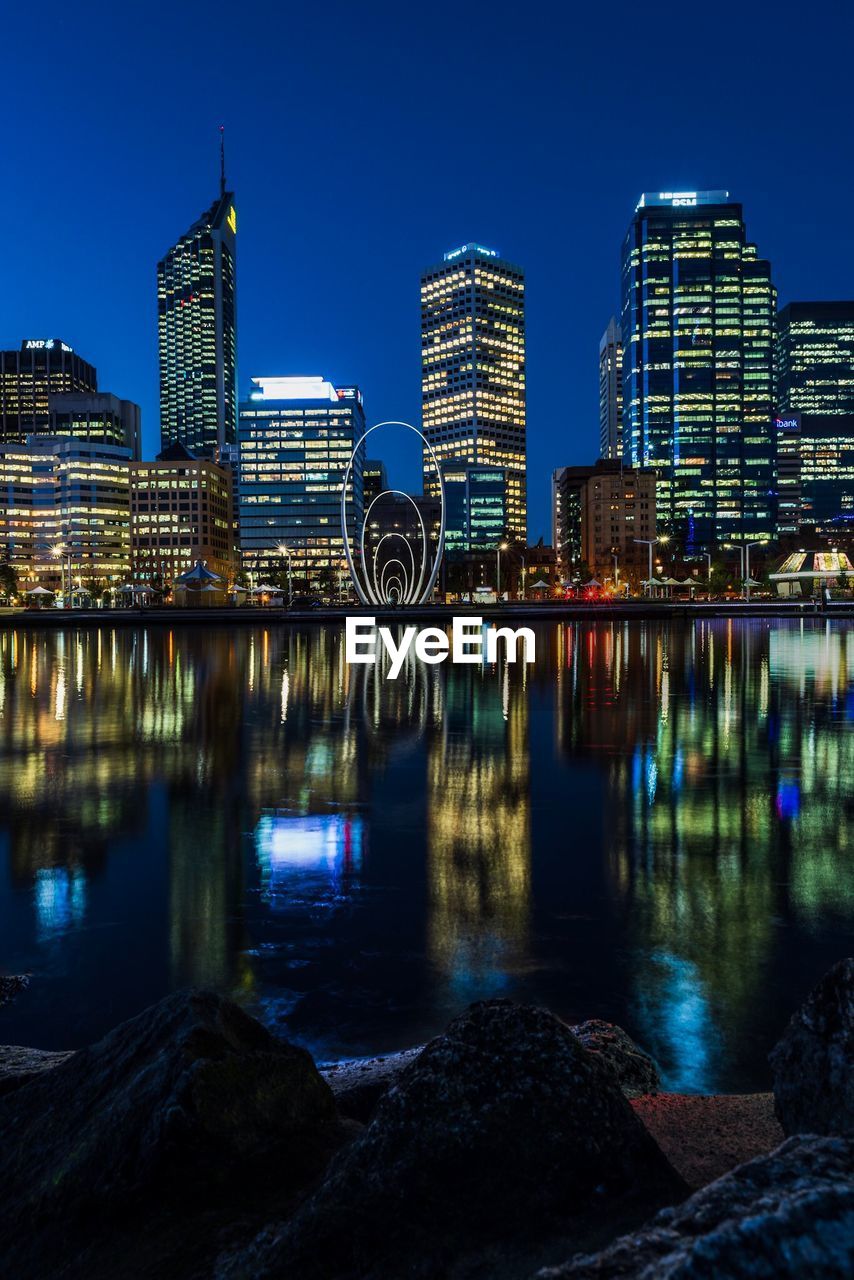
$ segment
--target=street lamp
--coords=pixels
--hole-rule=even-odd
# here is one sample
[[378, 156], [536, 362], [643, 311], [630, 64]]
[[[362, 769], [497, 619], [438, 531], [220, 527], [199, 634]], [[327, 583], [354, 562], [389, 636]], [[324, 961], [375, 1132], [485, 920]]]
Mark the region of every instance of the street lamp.
[[724, 544], [727, 549], [733, 549], [739, 551], [743, 591], [742, 593], [746, 603], [750, 603], [750, 548], [767, 545], [768, 539], [740, 544]]
[[496, 555], [496, 603], [500, 598], [500, 554], [502, 550], [507, 550], [509, 545], [507, 542], [503, 542], [498, 545]]
[[663, 535], [659, 537], [651, 539], [645, 539], [633, 538], [634, 542], [648, 546], [648, 569], [647, 594], [652, 596], [653, 558], [653, 548], [656, 543], [666, 544], [669, 540], [669, 535]]
[[291, 608], [293, 598], [291, 560], [291, 554], [289, 549], [285, 543], [278, 544], [278, 550], [280, 554], [287, 557], [288, 589], [288, 604]]

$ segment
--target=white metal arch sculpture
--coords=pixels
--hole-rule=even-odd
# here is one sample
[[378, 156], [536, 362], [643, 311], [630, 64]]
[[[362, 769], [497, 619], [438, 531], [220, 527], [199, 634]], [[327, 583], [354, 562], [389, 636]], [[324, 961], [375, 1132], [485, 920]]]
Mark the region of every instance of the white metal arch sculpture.
[[[428, 600], [435, 585], [444, 550], [445, 530], [445, 499], [443, 478], [435, 452], [420, 430], [405, 421], [389, 420], [370, 426], [356, 443], [348, 461], [341, 489], [341, 526], [346, 558], [356, 594], [363, 605], [383, 606], [397, 603], [411, 605], [423, 604]], [[401, 426], [415, 433], [429, 453], [436, 471], [440, 502], [440, 527], [436, 552], [428, 575], [427, 571], [430, 558], [428, 534], [421, 511], [411, 495], [395, 489], [385, 490], [373, 499], [364, 516], [358, 535], [361, 577], [354, 562], [347, 526], [347, 488], [357, 452], [371, 433], [381, 427]], [[406, 498], [414, 507], [420, 523], [422, 540], [420, 573], [416, 576], [414, 557], [409, 540], [398, 534], [384, 534], [374, 551], [371, 573], [365, 564], [365, 532], [371, 511], [378, 499], [389, 494], [395, 494]], [[377, 554], [380, 543], [390, 537], [400, 537], [406, 544], [412, 563], [411, 579], [404, 563], [397, 557], [389, 559], [377, 578]], [[403, 571], [386, 578], [386, 571], [394, 563]]]

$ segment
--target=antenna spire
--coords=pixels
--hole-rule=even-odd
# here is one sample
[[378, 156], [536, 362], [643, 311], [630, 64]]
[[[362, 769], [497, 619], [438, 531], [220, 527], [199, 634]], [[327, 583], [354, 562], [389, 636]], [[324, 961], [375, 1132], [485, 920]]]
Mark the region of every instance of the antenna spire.
[[220, 137], [220, 193], [222, 198], [225, 194], [226, 187], [225, 168], [224, 137], [224, 125], [219, 125]]

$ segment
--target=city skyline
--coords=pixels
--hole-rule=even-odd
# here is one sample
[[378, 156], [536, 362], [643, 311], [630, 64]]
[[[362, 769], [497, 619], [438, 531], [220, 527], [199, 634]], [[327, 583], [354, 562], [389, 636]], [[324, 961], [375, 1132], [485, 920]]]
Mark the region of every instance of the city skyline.
[[[555, 466], [593, 457], [597, 438], [596, 343], [619, 302], [619, 243], [641, 190], [726, 187], [744, 206], [753, 237], [773, 264], [781, 301], [846, 298], [854, 289], [841, 264], [851, 260], [852, 231], [840, 214], [850, 206], [852, 179], [836, 161], [846, 143], [842, 96], [846, 18], [835, 38], [808, 30], [795, 48], [792, 31], [750, 12], [741, 18], [743, 40], [722, 59], [700, 38], [700, 15], [684, 15], [677, 37], [664, 16], [618, 15], [622, 37], [615, 58], [592, 80], [584, 59], [607, 40], [613, 19], [588, 15], [565, 52], [568, 16], [548, 27], [498, 11], [482, 25], [473, 83], [493, 114], [491, 128], [476, 149], [447, 148], [435, 178], [431, 162], [451, 136], [452, 102], [425, 103], [419, 70], [450, 75], [454, 67], [453, 13], [440, 6], [429, 19], [387, 12], [367, 41], [355, 15], [334, 4], [320, 15], [279, 15], [259, 5], [229, 20], [229, 38], [192, 3], [171, 15], [168, 50], [154, 20], [140, 31], [132, 13], [76, 28], [59, 6], [47, 4], [37, 51], [24, 40], [25, 14], [10, 15], [8, 38], [22, 53], [4, 91], [27, 126], [8, 139], [12, 187], [7, 235], [20, 247], [6, 271], [0, 346], [17, 346], [22, 338], [57, 333], [98, 366], [99, 384], [142, 405], [145, 455], [159, 448], [154, 264], [217, 193], [219, 124], [225, 122], [228, 180], [239, 196], [239, 396], [257, 374], [320, 372], [337, 384], [362, 386], [369, 421], [398, 416], [417, 422], [419, 401], [418, 274], [452, 245], [478, 238], [524, 266], [528, 285], [528, 432], [532, 539], [548, 528], [548, 478]], [[692, 113], [690, 146], [684, 143], [684, 107], [666, 76], [648, 86], [641, 128], [616, 165], [602, 135], [622, 136], [631, 95], [627, 65], [647, 47], [671, 51], [691, 45], [693, 89], [708, 107]], [[106, 110], [95, 84], [81, 83], [71, 100], [60, 89], [67, 58], [122, 57], [127, 89]], [[796, 67], [796, 80], [769, 116], [746, 50], [759, 41], [772, 65]], [[45, 200], [41, 153], [30, 142], [60, 121], [86, 145], [52, 148], [51, 181], [81, 199]], [[185, 47], [207, 68], [204, 93], [193, 76], [175, 77], [172, 50]], [[515, 95], [503, 95], [495, 68], [515, 65], [518, 39], [526, 44]], [[304, 48], [333, 51], [350, 43], [360, 52], [327, 74], [328, 58], [303, 58]], [[97, 203], [81, 194], [106, 181], [113, 197]], [[551, 422], [557, 390], [566, 405], [559, 433]], [[736, 89], [717, 93], [725, 66]], [[287, 102], [276, 97], [283, 78], [290, 85]], [[570, 137], [571, 164], [559, 163]]]

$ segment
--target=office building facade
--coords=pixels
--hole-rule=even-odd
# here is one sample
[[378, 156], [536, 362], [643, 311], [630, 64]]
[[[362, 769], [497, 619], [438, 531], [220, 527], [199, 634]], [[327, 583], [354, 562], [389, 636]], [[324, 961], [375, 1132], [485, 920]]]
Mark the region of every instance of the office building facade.
[[217, 457], [223, 447], [234, 443], [236, 436], [237, 397], [236, 364], [236, 216], [233, 193], [222, 188], [219, 199], [171, 248], [157, 265], [161, 435], [163, 448], [179, 440], [196, 456]]
[[688, 555], [727, 541], [756, 540], [773, 536], [775, 522], [773, 484], [774, 346], [776, 299], [770, 267], [748, 240], [742, 209], [725, 191], [644, 193], [639, 203], [623, 245], [621, 330], [624, 346], [624, 460], [631, 466], [654, 467], [658, 475], [657, 506], [660, 526], [679, 536]]
[[629, 469], [617, 460], [599, 459], [594, 466], [563, 467], [554, 471], [552, 481], [552, 539], [562, 580], [571, 581], [584, 571], [602, 583], [609, 578], [638, 587], [648, 570], [648, 549], [641, 540], [656, 539], [656, 506], [657, 474], [653, 468]]
[[97, 373], [95, 368], [61, 339], [25, 339], [18, 350], [0, 351], [0, 443], [24, 443], [30, 435], [50, 432], [50, 397], [72, 392], [89, 393], [97, 391]]
[[854, 531], [854, 301], [792, 303], [781, 309], [777, 322], [776, 357], [777, 524], [780, 535], [795, 534], [806, 525], [826, 534], [840, 536]]
[[128, 400], [118, 398], [110, 393], [86, 392], [72, 392], [50, 397], [48, 434], [54, 437], [70, 437], [94, 443], [112, 444], [128, 449], [134, 459], [140, 458], [141, 438], [141, 411], [138, 405]]
[[599, 350], [599, 400], [600, 456], [606, 459], [621, 459], [623, 455], [622, 429], [623, 407], [622, 365], [623, 359], [622, 339], [619, 321], [612, 316], [600, 341]]
[[131, 561], [134, 580], [169, 585], [198, 561], [225, 580], [233, 579], [237, 566], [233, 475], [230, 467], [224, 467], [207, 458], [196, 458], [182, 444], [175, 444], [160, 453], [154, 461], [132, 462], [130, 468]]
[[462, 464], [450, 462], [442, 466], [445, 500], [445, 549], [448, 556], [470, 552], [492, 552], [508, 537], [508, 485], [504, 468]]
[[74, 585], [108, 587], [124, 579], [130, 568], [129, 450], [115, 445], [73, 439], [32, 436], [23, 444], [0, 445], [0, 536], [7, 560], [18, 572], [21, 584], [40, 585], [56, 591], [69, 574]]
[[[506, 501], [508, 523], [513, 536], [525, 540], [527, 519], [526, 468], [526, 390], [525, 283], [522, 269], [502, 259], [495, 250], [470, 243], [445, 254], [443, 262], [421, 273], [422, 415], [423, 433], [440, 460], [504, 468], [507, 488]], [[436, 492], [436, 473], [428, 453], [424, 451], [424, 492]]]
[[356, 539], [364, 513], [363, 473], [364, 443], [356, 447], [366, 429], [361, 393], [357, 387], [336, 387], [320, 377], [253, 378], [249, 398], [239, 406], [239, 521], [243, 569], [257, 577], [281, 576], [287, 568], [289, 554], [294, 589], [333, 591], [346, 569], [340, 514], [341, 491], [351, 454], [356, 449], [347, 489], [347, 516], [351, 550], [357, 554]]

